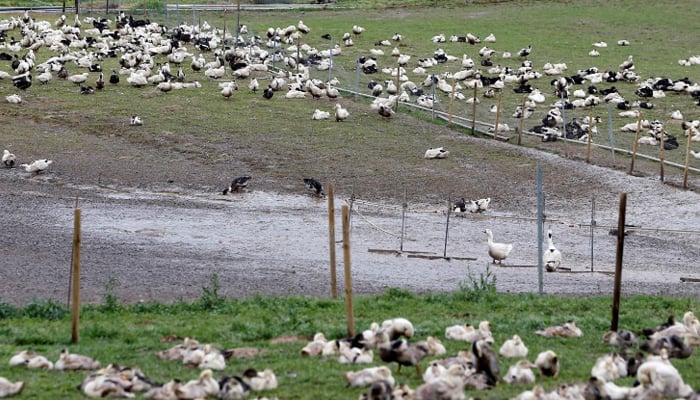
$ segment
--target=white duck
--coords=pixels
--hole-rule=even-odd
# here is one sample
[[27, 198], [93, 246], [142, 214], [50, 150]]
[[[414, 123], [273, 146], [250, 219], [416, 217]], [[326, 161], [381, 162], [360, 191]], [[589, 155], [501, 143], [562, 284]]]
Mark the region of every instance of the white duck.
[[312, 120], [323, 120], [328, 119], [330, 118], [330, 114], [328, 111], [324, 111], [317, 109], [316, 108], [312, 116]]
[[188, 399], [205, 398], [211, 396], [216, 396], [219, 392], [220, 388], [217, 380], [213, 378], [213, 371], [210, 369], [205, 369], [200, 374], [198, 379], [191, 380], [175, 390], [178, 399]]
[[68, 349], [62, 349], [58, 360], [54, 364], [54, 368], [57, 370], [94, 370], [100, 368], [100, 362], [88, 356], [72, 353], [70, 353]]
[[80, 84], [86, 82], [88, 78], [89, 74], [87, 72], [68, 76], [67, 79], [68, 80], [76, 84]]
[[445, 333], [446, 339], [463, 341], [473, 343], [479, 340], [486, 340], [492, 343], [493, 339], [489, 321], [481, 321], [478, 328], [474, 328], [471, 324], [455, 325], [446, 328]]
[[493, 259], [493, 263], [499, 262], [499, 265], [504, 260], [505, 260], [513, 248], [513, 244], [509, 243], [508, 244], [495, 242], [493, 240], [493, 235], [491, 229], [487, 229], [483, 231], [487, 235], [488, 251], [489, 256]]
[[5, 97], [6, 101], [11, 104], [20, 104], [22, 103], [22, 99], [19, 95], [15, 94], [13, 94]]
[[6, 167], [10, 168], [15, 166], [16, 160], [16, 156], [8, 150], [4, 149], [3, 155], [2, 158], [2, 162]]
[[257, 79], [255, 78], [254, 78], [249, 82], [248, 87], [251, 91], [255, 93], [258, 89], [259, 91], [259, 83]]
[[527, 360], [519, 360], [515, 365], [510, 366], [506, 374], [503, 378], [503, 381], [509, 384], [531, 384], [535, 382], [535, 375], [531, 368], [537, 368], [534, 364]]
[[205, 76], [211, 79], [218, 79], [224, 77], [226, 72], [224, 64], [217, 68], [210, 68], [206, 70], [205, 71]]
[[130, 73], [129, 77], [127, 77], [127, 82], [133, 86], [136, 87], [143, 87], [147, 85], [149, 83], [144, 71], [134, 71]]
[[24, 366], [29, 369], [54, 369], [54, 364], [45, 357], [31, 350], [24, 350], [12, 356], [9, 362], [9, 366]]
[[344, 120], [348, 118], [350, 114], [347, 109], [343, 108], [340, 104], [336, 104], [335, 107], [335, 117], [337, 122], [343, 121]]
[[548, 249], [544, 252], [543, 257], [543, 263], [545, 268], [548, 272], [552, 272], [559, 268], [561, 263], [562, 255], [560, 251], [555, 246], [553, 242], [552, 233], [551, 228], [548, 232]]
[[475, 212], [481, 213], [487, 211], [491, 201], [491, 200], [490, 196], [489, 198], [483, 198], [471, 201], [475, 206], [476, 204], [476, 208]]
[[21, 164], [20, 167], [24, 168], [26, 172], [37, 174], [47, 169], [53, 162], [52, 160], [42, 159], [38, 159], [29, 164]]
[[512, 338], [505, 341], [499, 350], [499, 354], [503, 357], [509, 358], [526, 357], [529, 351], [527, 347], [522, 340], [520, 336], [516, 334], [512, 336]]
[[449, 151], [443, 147], [439, 147], [437, 148], [432, 148], [428, 149], [425, 153], [424, 158], [429, 159], [440, 159], [447, 158], [449, 155]]
[[231, 97], [233, 94], [236, 89], [237, 91], [237, 86], [227, 84], [223, 86], [221, 92], [220, 92], [223, 97], [227, 99]]
[[14, 383], [3, 377], [0, 377], [0, 398], [11, 396], [21, 393], [24, 387], [24, 382], [22, 381], [14, 382]]
[[135, 115], [133, 115], [130, 120], [130, 125], [133, 126], [139, 126], [143, 125], [143, 121], [139, 116]]

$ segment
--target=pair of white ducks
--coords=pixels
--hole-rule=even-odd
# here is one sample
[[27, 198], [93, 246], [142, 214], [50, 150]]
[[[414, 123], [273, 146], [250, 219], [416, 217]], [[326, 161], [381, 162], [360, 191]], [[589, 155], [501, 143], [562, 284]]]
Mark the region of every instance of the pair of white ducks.
[[[491, 257], [494, 263], [500, 263], [507, 258], [513, 248], [513, 243], [503, 243], [495, 242], [493, 238], [493, 233], [489, 228], [483, 231], [487, 235], [488, 251], [489, 257]], [[551, 228], [548, 232], [548, 247], [543, 256], [543, 263], [547, 271], [552, 272], [561, 266], [562, 253], [554, 246], [553, 239]]]

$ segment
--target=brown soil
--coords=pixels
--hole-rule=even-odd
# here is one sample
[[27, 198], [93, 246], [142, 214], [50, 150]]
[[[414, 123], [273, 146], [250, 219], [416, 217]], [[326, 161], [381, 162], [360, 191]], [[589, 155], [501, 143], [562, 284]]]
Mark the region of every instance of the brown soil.
[[[353, 285], [355, 294], [379, 292], [390, 286], [422, 292], [449, 291], [486, 274], [485, 228], [492, 228], [497, 240], [515, 242], [515, 249], [504, 266], [490, 267], [500, 292], [538, 292], [536, 208], [536, 166], [542, 166], [547, 220], [544, 227], [555, 231], [555, 241], [565, 254], [565, 272], [544, 275], [544, 292], [578, 295], [611, 293], [612, 277], [599, 271], [614, 271], [615, 238], [608, 235], [609, 226], [616, 226], [621, 192], [627, 193], [627, 221], [642, 228], [629, 234], [625, 242], [625, 270], [623, 290], [629, 293], [660, 293], [698, 296], [697, 284], [679, 282], [682, 277], [696, 277], [693, 267], [700, 254], [697, 237], [699, 176], [690, 175], [689, 190], [682, 189], [682, 171], [666, 168], [666, 184], [660, 182], [657, 165], [637, 160], [635, 176], [626, 174], [630, 159], [618, 154], [613, 164], [610, 152], [594, 151], [589, 165], [583, 145], [545, 143], [527, 137], [528, 147], [468, 135], [462, 132], [401, 116], [391, 123], [404, 123], [416, 132], [425, 132], [450, 149], [470, 149], [469, 157], [455, 150], [447, 160], [425, 160], [417, 153], [414, 167], [398, 166], [383, 154], [369, 155], [360, 166], [302, 153], [288, 159], [275, 159], [274, 143], [260, 139], [259, 154], [267, 154], [268, 159], [251, 161], [244, 167], [254, 177], [247, 193], [224, 196], [220, 193], [232, 177], [224, 154], [230, 151], [229, 144], [212, 144], [165, 135], [157, 138], [129, 134], [97, 135], [43, 119], [25, 120], [33, 135], [4, 132], [4, 144], [19, 156], [47, 154], [56, 161], [48, 171], [35, 177], [17, 168], [0, 170], [0, 205], [5, 227], [0, 234], [4, 265], [0, 282], [0, 301], [22, 305], [35, 298], [65, 300], [69, 281], [75, 204], [81, 209], [81, 281], [83, 302], [101, 302], [107, 292], [126, 302], [193, 300], [218, 277], [221, 295], [242, 298], [259, 294], [326, 296], [330, 293], [327, 202], [309, 197], [301, 181], [313, 163], [320, 179], [335, 182], [336, 240], [341, 240], [340, 206], [353, 195], [357, 200], [351, 212]], [[447, 200], [463, 196], [469, 198], [492, 197], [491, 208], [484, 214], [449, 219], [449, 238], [445, 241]], [[336, 245], [339, 294], [343, 286], [343, 251], [339, 241]], [[401, 203], [408, 204], [403, 241]], [[270, 165], [284, 165], [284, 173], [268, 173]], [[593, 200], [596, 229], [590, 230]], [[398, 250], [391, 256], [371, 249]], [[534, 149], [546, 146], [550, 153]]]

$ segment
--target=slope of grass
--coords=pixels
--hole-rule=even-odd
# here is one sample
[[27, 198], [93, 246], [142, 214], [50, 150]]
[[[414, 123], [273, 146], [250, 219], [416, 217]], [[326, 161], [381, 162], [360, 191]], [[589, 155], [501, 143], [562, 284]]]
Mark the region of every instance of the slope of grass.
[[[12, 132], [26, 148], [72, 150], [74, 145], [57, 131], [36, 131], [36, 126], [56, 126], [111, 140], [124, 140], [150, 147], [172, 149], [217, 167], [236, 153], [236, 161], [274, 179], [283, 180], [291, 163], [304, 163], [310, 172], [318, 165], [337, 165], [339, 159], [351, 166], [352, 179], [371, 179], [376, 172], [365, 156], [390, 159], [398, 171], [413, 171], [415, 154], [422, 153], [442, 130], [401, 115], [391, 124], [370, 113], [364, 102], [342, 101], [358, 118], [334, 125], [309, 124], [306, 116], [326, 102], [263, 100], [258, 93], [248, 93], [244, 80], [237, 95], [225, 102], [218, 93], [218, 84], [188, 70], [188, 79], [200, 79], [202, 90], [185, 90], [162, 94], [151, 87], [136, 89], [122, 85], [91, 96], [80, 96], [72, 83], [55, 81], [43, 88], [37, 84], [23, 94], [25, 106], [0, 108], [4, 120], [17, 120]], [[363, 76], [355, 83], [354, 58], [367, 54], [377, 40], [388, 39], [397, 31], [408, 37], [396, 46], [415, 59], [428, 56], [439, 46], [458, 57], [465, 53], [477, 60], [478, 47], [455, 43], [434, 44], [428, 39], [436, 34], [494, 33], [498, 39], [492, 47], [513, 52], [532, 43], [532, 60], [538, 68], [546, 62], [567, 62], [570, 72], [593, 65], [612, 70], [631, 53], [642, 76], [688, 77], [697, 82], [698, 67], [679, 67], [677, 59], [694, 55], [700, 47], [693, 24], [677, 24], [697, 2], [640, 2], [638, 1], [518, 2], [489, 5], [441, 1], [433, 8], [393, 8], [380, 14], [366, 10], [242, 13], [241, 20], [257, 35], [272, 27], [294, 24], [301, 18], [314, 30], [303, 41], [320, 49], [329, 46], [320, 36], [324, 32], [338, 38], [356, 22], [368, 30], [337, 58], [334, 73], [347, 87], [365, 90], [368, 79], [391, 79], [388, 75]], [[141, 304], [126, 308], [109, 302], [103, 307], [84, 309], [80, 343], [70, 347], [70, 322], [61, 306], [34, 304], [20, 313], [0, 306], [3, 317], [0, 327], [0, 358], [7, 360], [14, 352], [31, 347], [55, 360], [61, 347], [92, 355], [105, 363], [114, 362], [140, 366], [152, 379], [162, 382], [173, 377], [192, 380], [198, 373], [177, 364], [158, 361], [153, 354], [169, 346], [159, 342], [164, 335], [192, 336], [225, 348], [250, 345], [267, 348], [267, 354], [253, 361], [232, 363], [224, 373], [239, 374], [248, 366], [273, 368], [280, 378], [280, 388], [271, 395], [283, 398], [357, 398], [361, 390], [346, 389], [341, 373], [348, 369], [331, 360], [299, 359], [298, 352], [304, 343], [269, 345], [269, 339], [282, 335], [311, 335], [318, 330], [333, 338], [345, 336], [343, 302], [325, 299], [287, 298], [259, 298], [243, 301], [221, 299], [211, 292], [200, 303], [175, 305]], [[356, 328], [397, 315], [408, 317], [417, 325], [419, 339], [431, 335], [442, 337], [445, 326], [488, 319], [493, 323], [497, 344], [518, 332], [529, 346], [531, 355], [550, 347], [562, 355], [563, 368], [560, 378], [540, 381], [548, 390], [563, 382], [584, 382], [596, 357], [611, 350], [599, 340], [609, 325], [609, 299], [495, 295], [489, 292], [464, 290], [450, 295], [419, 296], [390, 289], [384, 296], [356, 298]], [[698, 307], [690, 300], [640, 296], [623, 299], [620, 326], [637, 331]], [[27, 381], [26, 399], [82, 398], [74, 388], [86, 374], [12, 369], [0, 362], [0, 376]], [[584, 331], [584, 337], [576, 340], [544, 339], [533, 334], [535, 329], [574, 318]], [[668, 121], [668, 112], [677, 107], [697, 119], [697, 109], [686, 95], [658, 100], [657, 108], [644, 117]], [[698, 357], [674, 361], [690, 385], [700, 386]], [[235, 15], [212, 12], [197, 14], [198, 19], [216, 26], [231, 25]], [[512, 154], [485, 154], [454, 141], [455, 153], [506, 161]], [[483, 398], [504, 399], [526, 388], [500, 386], [493, 391], [469, 394]], [[522, 98], [506, 89], [503, 98], [504, 121], [516, 123], [507, 117]], [[124, 117], [136, 113], [149, 123], [136, 133], [124, 129]], [[606, 40], [611, 46], [596, 59], [586, 56], [592, 42]], [[478, 119], [494, 121], [488, 109], [496, 101], [483, 99], [478, 108]], [[417, 387], [421, 380], [405, 370], [398, 380]], [[409, 186], [423, 183], [408, 174], [395, 179]], [[574, 117], [592, 113], [607, 117], [605, 108], [573, 112]], [[0, 95], [16, 92], [8, 80], [0, 81]], [[630, 145], [632, 136], [615, 132], [615, 142]], [[459, 70], [457, 63], [435, 67], [435, 73]], [[457, 102], [454, 111], [470, 116], [471, 106]], [[174, 26], [176, 15], [149, 16]], [[106, 73], [118, 66], [115, 58], [101, 62]], [[615, 47], [614, 42], [624, 37], [633, 43], [629, 48]], [[632, 96], [635, 84], [618, 85], [626, 96]], [[446, 343], [450, 355], [465, 346], [457, 343]], [[544, 78], [535, 84], [549, 94], [549, 80]], [[53, 54], [43, 49], [38, 52], [39, 63]], [[564, 152], [565, 148], [557, 143], [546, 146], [550, 150]], [[518, 66], [520, 59], [501, 60], [503, 65]], [[379, 57], [380, 65], [392, 65], [391, 57]], [[674, 37], [659, 39], [659, 33], [674, 31]], [[446, 112], [449, 102], [443, 96], [439, 108]], [[261, 156], [254, 150], [263, 147], [273, 153]], [[326, 80], [328, 72], [313, 72], [316, 77]], [[315, 146], [311, 160], [308, 154], [309, 141]], [[624, 122], [613, 114], [615, 127]], [[671, 131], [683, 140], [677, 127]], [[38, 16], [54, 21], [55, 15]], [[533, 140], [528, 146], [544, 146]], [[679, 161], [677, 152], [667, 155]], [[595, 141], [607, 141], [604, 134]], [[362, 154], [352, 150], [369, 149]]]
[[[318, 331], [333, 339], [344, 337], [348, 334], [343, 299], [277, 298], [260, 297], [242, 301], [220, 298], [213, 286], [206, 289], [198, 302], [168, 305], [150, 303], [122, 306], [107, 299], [104, 306], [87, 307], [82, 310], [79, 343], [70, 344], [70, 318], [66, 312], [56, 316], [57, 305], [38, 302], [3, 319], [0, 331], [0, 359], [7, 360], [18, 351], [31, 348], [55, 361], [61, 348], [69, 347], [72, 352], [91, 355], [102, 362], [139, 366], [147, 376], [159, 383], [176, 378], [184, 380], [194, 379], [200, 372], [179, 364], [157, 359], [156, 352], [171, 347], [175, 343], [162, 343], [160, 339], [168, 335], [189, 336], [222, 349], [246, 346], [253, 346], [263, 350], [263, 354], [252, 360], [231, 360], [224, 371], [217, 372], [217, 376], [240, 374], [247, 368], [273, 368], [279, 380], [279, 388], [264, 395], [288, 399], [341, 398], [357, 398], [363, 390], [346, 388], [342, 372], [363, 367], [342, 365], [334, 358], [300, 358], [299, 353], [306, 341], [272, 344], [270, 340], [278, 337], [297, 335], [309, 337]], [[528, 360], [547, 349], [554, 350], [560, 357], [562, 368], [558, 378], [538, 378], [538, 383], [550, 390], [563, 383], [585, 382], [596, 358], [613, 350], [602, 342], [602, 336], [610, 328], [610, 299], [605, 297], [589, 298], [563, 298], [528, 295], [496, 295], [488, 283], [465, 280], [462, 289], [452, 294], [417, 296], [405, 291], [388, 288], [383, 295], [355, 297], [354, 302], [355, 330], [360, 331], [368, 328], [371, 323], [398, 316], [409, 318], [416, 327], [416, 339], [425, 339], [428, 335], [442, 338], [449, 355], [467, 347], [464, 343], [443, 340], [445, 328], [452, 325], [490, 320], [497, 348], [515, 333], [519, 334], [529, 348]], [[0, 364], [0, 376], [28, 382], [22, 397], [36, 399], [77, 398], [84, 397], [74, 387], [88, 374], [83, 372], [31, 371], [21, 368], [10, 368], [5, 361]], [[697, 310], [697, 304], [688, 299], [636, 296], [622, 298], [619, 327], [636, 331], [659, 324], [671, 314], [679, 316], [687, 310]], [[585, 334], [576, 339], [546, 338], [535, 335], [533, 331], [574, 318]], [[505, 399], [525, 390], [529, 386], [500, 384], [490, 391], [468, 391], [468, 395], [485, 399]], [[695, 355], [686, 360], [672, 360], [688, 384], [698, 388], [700, 363]], [[413, 369], [408, 368], [397, 374], [392, 366], [397, 381], [415, 388], [423, 382]], [[501, 374], [516, 361], [500, 358]], [[634, 378], [624, 378], [618, 384], [631, 384]], [[384, 365], [375, 354], [374, 365]]]
[[[356, 23], [368, 28], [363, 35], [355, 38], [354, 47], [342, 47], [342, 55], [334, 57], [334, 68], [331, 75], [339, 79], [341, 87], [368, 93], [367, 84], [371, 78], [380, 82], [396, 77], [381, 72], [373, 75], [356, 74], [353, 61], [360, 56], [367, 56], [377, 40], [390, 39], [395, 32], [401, 32], [407, 39], [394, 44], [401, 52], [412, 56], [407, 75], [420, 85], [424, 77], [410, 73], [418, 58], [430, 57], [438, 47], [460, 59], [465, 54], [479, 63], [478, 49], [486, 45], [498, 50], [493, 62], [504, 67], [519, 68], [522, 59], [500, 59], [502, 51], [513, 52], [531, 43], [534, 50], [529, 58], [538, 71], [547, 62], [568, 64], [566, 75], [573, 75], [576, 70], [596, 66], [602, 71], [618, 69], [618, 65], [630, 55], [634, 56], [636, 71], [643, 79], [653, 77], [688, 78], [697, 82], [698, 66], [682, 67], [676, 61], [693, 55], [699, 43], [690, 25], [675, 23], [686, 12], [687, 5], [669, 1], [642, 3], [621, 0], [612, 2], [513, 2], [494, 4], [462, 4], [458, 2], [438, 2], [438, 7], [425, 8], [401, 7], [380, 14], [361, 10], [332, 9], [314, 12], [260, 12], [244, 11], [240, 13], [204, 12], [148, 16], [171, 26], [177, 23], [206, 22], [215, 27], [227, 26], [229, 33], [237, 20], [248, 26], [251, 34], [263, 36], [267, 28], [294, 25], [301, 17], [313, 32], [303, 37], [303, 42], [320, 50], [327, 48], [329, 42], [319, 37], [325, 32], [338, 39]], [[68, 96], [76, 87], [56, 82], [50, 91], [36, 92], [50, 116], [52, 104], [71, 120], [74, 111], [83, 110], [87, 104], [95, 104], [94, 110], [79, 117], [92, 118], [97, 113], [100, 117], [79, 125], [94, 132], [110, 132], [115, 122], [108, 118], [138, 109], [150, 121], [155, 121], [166, 132], [178, 132], [176, 128], [186, 123], [204, 140], [224, 140], [233, 134], [246, 136], [253, 126], [284, 134], [290, 146], [303, 143], [305, 137], [290, 138], [285, 131], [308, 132], [306, 128], [269, 124], [290, 115], [305, 115], [315, 108], [308, 102], [287, 102], [268, 109], [260, 97], [241, 90], [231, 102], [211, 101], [216, 95], [216, 83], [188, 71], [188, 79], [197, 79], [203, 84], [202, 90], [186, 90], [168, 94], [167, 101], [152, 89], [140, 90], [123, 88], [107, 102], [92, 97]], [[665, 121], [667, 131], [679, 139], [680, 150], [665, 152], [666, 159], [681, 164], [685, 162], [685, 138], [678, 122], [669, 120], [670, 112], [679, 108], [688, 120], [697, 118], [697, 107], [689, 95], [669, 94], [666, 98], [653, 100], [656, 109], [642, 112], [644, 119]], [[614, 106], [609, 110], [614, 134], [611, 140], [608, 130], [608, 108], [604, 104], [592, 109], [579, 109], [565, 112], [567, 120], [593, 115], [603, 118], [593, 142], [631, 150], [635, 134], [619, 132], [618, 127], [635, 120], [618, 117]], [[465, 35], [468, 31], [483, 37], [492, 32], [498, 38], [496, 43], [471, 46], [463, 43], [433, 43], [429, 39], [440, 32], [446, 36]], [[522, 95], [514, 93], [511, 85], [503, 91], [500, 120], [514, 128], [520, 121], [510, 117], [516, 106], [522, 104]], [[545, 76], [529, 83], [547, 93], [547, 100], [524, 126], [527, 130], [537, 124], [555, 98], [549, 81], [556, 76]], [[438, 91], [439, 102], [435, 109], [468, 118], [472, 118], [472, 107], [463, 101], [453, 102]], [[479, 89], [478, 120], [493, 124], [496, 115], [489, 111], [498, 100], [483, 98]], [[625, 98], [635, 101], [637, 84], [616, 82], [596, 85], [600, 90], [616, 86]], [[461, 70], [459, 60], [438, 65], [428, 71], [434, 75]], [[555, 143], [543, 145], [534, 140], [525, 144], [559, 152], [569, 152], [565, 145]], [[601, 50], [600, 58], [587, 56], [593, 42], [608, 41], [609, 47]], [[395, 67], [393, 58], [388, 55], [392, 47], [381, 47], [387, 55], [378, 57], [379, 67]], [[345, 135], [358, 130], [358, 125], [346, 124], [333, 128], [333, 132]], [[658, 147], [641, 146], [638, 152], [659, 157]], [[114, 58], [102, 61], [105, 72], [117, 66]], [[327, 81], [329, 72], [312, 70], [312, 76]], [[0, 83], [0, 93], [13, 92], [6, 80]], [[617, 39], [630, 39], [631, 47], [615, 46]], [[678, 34], [662, 40], [661, 33], [672, 29]], [[205, 111], [197, 115], [180, 111], [191, 108]], [[468, 98], [472, 97], [472, 89], [460, 90]], [[371, 130], [380, 134], [386, 124]], [[40, 51], [39, 58], [48, 57], [51, 53]], [[350, 138], [370, 138], [366, 133]], [[231, 127], [231, 118], [242, 121]], [[59, 114], [53, 119], [65, 122]], [[588, 88], [589, 83], [574, 88]]]

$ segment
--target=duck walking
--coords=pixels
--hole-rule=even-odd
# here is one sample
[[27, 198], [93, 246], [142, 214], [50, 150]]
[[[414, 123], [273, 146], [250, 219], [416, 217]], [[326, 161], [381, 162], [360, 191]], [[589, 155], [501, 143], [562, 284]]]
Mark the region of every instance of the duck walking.
[[502, 243], [494, 242], [492, 232], [489, 228], [483, 231], [487, 235], [488, 251], [489, 256], [493, 259], [494, 264], [498, 262], [500, 264], [506, 259], [513, 248], [513, 244], [509, 243]]
[[553, 238], [551, 228], [548, 232], [548, 249], [544, 252], [543, 257], [543, 263], [545, 268], [548, 272], [552, 272], [559, 268], [561, 263], [562, 255], [559, 249], [556, 248], [553, 242]]
[[308, 190], [312, 191], [314, 196], [319, 197], [325, 197], [325, 193], [324, 193], [322, 184], [320, 182], [313, 178], [304, 178], [303, 181], [306, 185]]
[[338, 122], [346, 120], [350, 115], [349, 111], [341, 106], [340, 104], [336, 103], [335, 108], [335, 114], [336, 122]]

